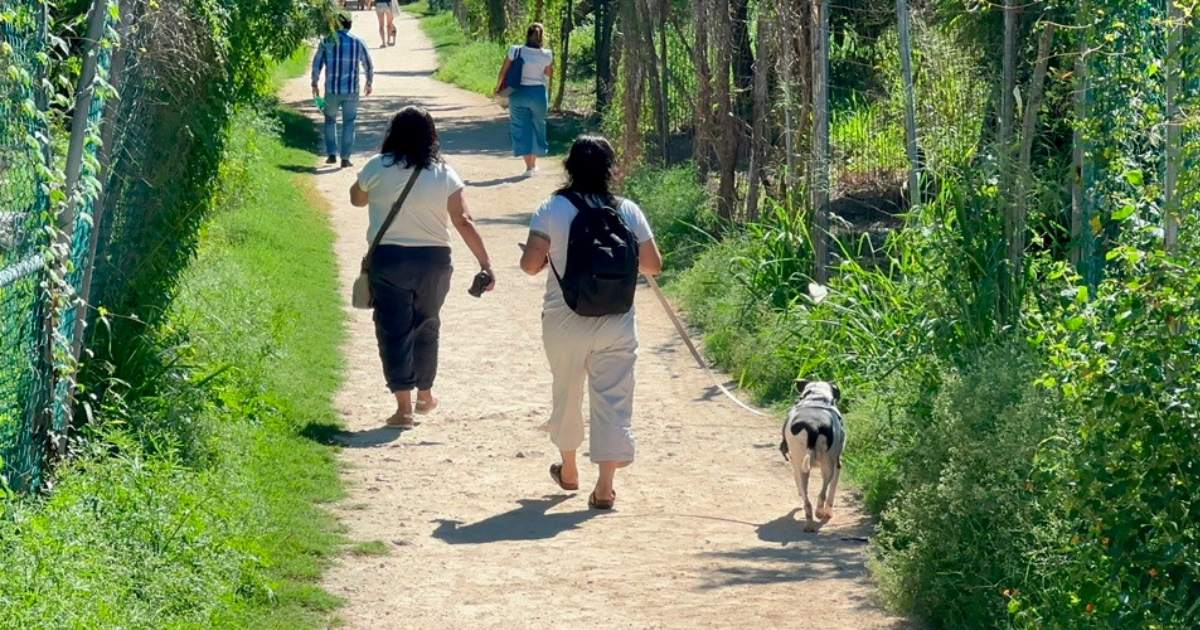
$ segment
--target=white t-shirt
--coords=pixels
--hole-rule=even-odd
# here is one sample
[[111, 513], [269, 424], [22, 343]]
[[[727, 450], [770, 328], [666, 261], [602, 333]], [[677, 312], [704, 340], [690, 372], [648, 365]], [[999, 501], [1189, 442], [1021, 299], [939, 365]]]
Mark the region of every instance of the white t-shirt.
[[515, 60], [519, 50], [523, 62], [521, 86], [547, 85], [549, 79], [545, 74], [545, 69], [553, 63], [553, 52], [548, 49], [538, 49], [525, 46], [511, 46], [508, 52], [509, 60]]
[[[454, 170], [442, 161], [420, 173], [402, 208], [380, 243], [413, 247], [436, 246], [450, 246], [448, 199], [451, 195], [464, 188], [464, 183]], [[390, 158], [378, 154], [365, 164], [358, 176], [358, 186], [368, 193], [370, 222], [366, 239], [371, 242], [407, 183], [412, 171], [401, 162], [393, 164]]]
[[[560, 274], [565, 271], [567, 255], [567, 246], [571, 223], [579, 211], [573, 203], [561, 195], [555, 194], [542, 204], [534, 214], [531, 221], [530, 231], [550, 240], [550, 258], [555, 268], [547, 268], [547, 285], [544, 301], [544, 309], [550, 309], [566, 306], [554, 269]], [[639, 245], [653, 240], [654, 236], [650, 225], [640, 207], [632, 201], [625, 199], [617, 210], [638, 239]], [[599, 199], [587, 199], [593, 205], [599, 205]]]

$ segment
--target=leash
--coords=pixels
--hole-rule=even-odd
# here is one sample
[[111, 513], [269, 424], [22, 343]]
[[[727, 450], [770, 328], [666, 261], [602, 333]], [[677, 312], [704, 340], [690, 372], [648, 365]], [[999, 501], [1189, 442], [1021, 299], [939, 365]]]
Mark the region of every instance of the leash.
[[767, 414], [753, 408], [741, 401], [728, 389], [723, 385], [709, 367], [698, 350], [682, 322], [675, 312], [653, 276], [649, 275], [644, 275], [649, 285], [675, 327], [679, 335], [695, 360], [697, 364], [707, 375], [715, 387], [725, 396], [742, 409], [756, 416], [767, 417]]

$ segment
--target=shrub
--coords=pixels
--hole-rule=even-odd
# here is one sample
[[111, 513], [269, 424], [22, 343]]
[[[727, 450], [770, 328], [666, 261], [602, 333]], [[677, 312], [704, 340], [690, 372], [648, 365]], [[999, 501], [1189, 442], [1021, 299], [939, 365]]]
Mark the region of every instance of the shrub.
[[1073, 292], [1073, 299], [1047, 312], [1038, 341], [1052, 361], [1041, 384], [1063, 394], [1070, 420], [1059, 437], [1039, 453], [1036, 480], [1041, 492], [1038, 500], [1055, 506], [1054, 514], [1039, 530], [1039, 542], [1029, 553], [1035, 579], [1028, 593], [1014, 603], [1017, 619], [1029, 625], [1071, 626], [1089, 622], [1110, 627], [1196, 627], [1200, 622], [1200, 496], [1195, 485], [1200, 473], [1200, 333], [1200, 274], [1194, 264], [1200, 254], [1193, 231], [1191, 240], [1178, 255], [1120, 247], [1109, 254], [1116, 275], [1103, 283], [1091, 301], [1084, 287]]
[[1043, 438], [1055, 428], [1059, 408], [1054, 398], [1032, 384], [1039, 368], [1026, 348], [999, 346], [978, 353], [964, 369], [932, 361], [909, 370], [889, 385], [891, 390], [866, 413], [850, 417], [853, 437], [846, 461], [875, 506], [885, 505], [874, 551], [877, 573], [887, 599], [905, 611], [917, 612], [948, 627], [989, 627], [1006, 617], [1003, 588], [1022, 588], [1026, 562], [1023, 554], [1030, 545], [1038, 506], [1028, 484], [1033, 456]]
[[698, 180], [694, 166], [689, 164], [662, 170], [646, 169], [633, 174], [625, 182], [626, 195], [640, 205], [651, 223], [659, 246], [664, 256], [664, 263], [668, 271], [676, 273], [691, 266], [698, 255], [715, 243], [715, 234], [719, 226], [718, 219], [712, 208], [710, 196]]

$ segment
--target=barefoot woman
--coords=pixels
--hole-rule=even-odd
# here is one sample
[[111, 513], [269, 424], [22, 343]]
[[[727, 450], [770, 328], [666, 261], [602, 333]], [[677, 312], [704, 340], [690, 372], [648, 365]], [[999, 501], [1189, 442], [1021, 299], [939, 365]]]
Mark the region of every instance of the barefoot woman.
[[483, 269], [492, 271], [487, 251], [467, 208], [461, 178], [440, 158], [438, 137], [432, 117], [422, 108], [406, 107], [392, 119], [380, 153], [365, 164], [350, 192], [352, 205], [369, 206], [370, 224], [367, 236], [372, 241], [415, 170], [420, 170], [410, 192], [372, 257], [370, 280], [374, 299], [374, 322], [387, 385], [396, 398], [397, 410], [386, 424], [402, 428], [412, 428], [414, 408], [411, 397], [412, 390], [417, 389], [416, 414], [430, 413], [438, 405], [432, 391], [437, 369], [441, 309], [449, 289], [452, 270], [449, 227], [452, 223]]

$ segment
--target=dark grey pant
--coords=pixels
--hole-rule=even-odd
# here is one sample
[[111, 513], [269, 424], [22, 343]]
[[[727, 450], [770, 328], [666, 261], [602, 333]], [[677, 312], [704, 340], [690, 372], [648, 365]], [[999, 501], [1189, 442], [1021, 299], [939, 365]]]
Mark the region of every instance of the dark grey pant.
[[403, 247], [392, 245], [381, 245], [374, 254], [370, 275], [374, 301], [374, 323], [387, 385], [392, 392], [431, 389], [436, 378], [440, 327], [440, 311], [448, 294], [452, 270], [449, 247]]

